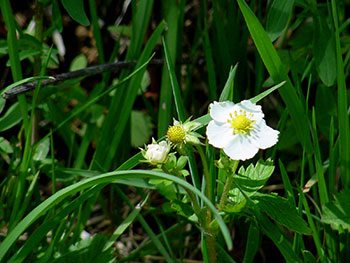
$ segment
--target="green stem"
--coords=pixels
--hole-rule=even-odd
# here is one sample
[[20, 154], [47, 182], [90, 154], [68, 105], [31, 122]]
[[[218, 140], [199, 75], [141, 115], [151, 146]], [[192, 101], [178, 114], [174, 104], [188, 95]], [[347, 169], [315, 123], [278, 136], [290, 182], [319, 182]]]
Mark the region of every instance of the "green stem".
[[[215, 235], [211, 230], [210, 224], [212, 219], [212, 215], [211, 211], [207, 208], [207, 213], [206, 222], [204, 225], [204, 229], [205, 233], [204, 233], [206, 245], [207, 245], [208, 259], [210, 263], [216, 263], [217, 261], [215, 242]], [[206, 194], [208, 198], [212, 203], [213, 201], [213, 189], [212, 180], [211, 180], [206, 156], [201, 146], [199, 145], [195, 145], [201, 159], [203, 167], [203, 171], [206, 183]]]
[[239, 160], [234, 160], [234, 163], [232, 169], [230, 166], [230, 172], [227, 177], [226, 180], [222, 195], [220, 201], [219, 206], [220, 208], [224, 205], [226, 200], [227, 200], [227, 196], [232, 184], [234, 179], [234, 175], [239, 163]]
[[216, 249], [215, 245], [216, 241], [215, 239], [215, 235], [209, 231], [204, 234], [207, 247], [208, 255], [208, 259], [210, 263], [216, 263], [217, 261]]
[[208, 199], [212, 202], [213, 202], [212, 185], [212, 183], [209, 172], [207, 159], [205, 154], [201, 146], [199, 145], [195, 145], [196, 148], [200, 156], [202, 163], [203, 167], [203, 171], [206, 183], [206, 192]]

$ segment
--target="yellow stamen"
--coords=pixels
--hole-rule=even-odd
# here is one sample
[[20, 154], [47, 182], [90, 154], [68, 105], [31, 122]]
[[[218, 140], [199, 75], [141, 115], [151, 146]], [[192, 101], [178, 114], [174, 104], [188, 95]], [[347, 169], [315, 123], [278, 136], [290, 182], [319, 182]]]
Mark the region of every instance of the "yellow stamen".
[[[255, 129], [254, 128], [253, 125], [257, 122], [250, 120], [248, 117], [247, 119], [247, 115], [246, 111], [242, 111], [241, 108], [239, 111], [240, 115], [237, 114], [237, 111], [234, 112], [234, 117], [231, 112], [230, 115], [231, 119], [228, 119], [227, 122], [229, 122], [231, 125], [232, 130], [233, 128], [234, 134], [239, 134], [250, 135], [251, 130]], [[249, 114], [249, 118], [253, 117], [253, 114]]]
[[182, 143], [185, 139], [186, 133], [183, 127], [179, 126], [171, 126], [167, 131], [167, 137], [169, 141], [175, 144], [177, 144]]

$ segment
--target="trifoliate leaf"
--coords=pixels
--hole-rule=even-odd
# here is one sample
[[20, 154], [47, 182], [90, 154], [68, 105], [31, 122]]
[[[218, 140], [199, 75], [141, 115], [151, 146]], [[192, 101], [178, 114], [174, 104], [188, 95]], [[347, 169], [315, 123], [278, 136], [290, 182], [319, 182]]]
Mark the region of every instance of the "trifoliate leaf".
[[265, 212], [274, 220], [292, 230], [301, 234], [310, 234], [311, 231], [306, 222], [297, 212], [296, 208], [290, 204], [290, 203], [287, 199], [274, 195], [265, 195], [255, 195], [252, 199], [256, 201], [258, 206], [261, 210]]

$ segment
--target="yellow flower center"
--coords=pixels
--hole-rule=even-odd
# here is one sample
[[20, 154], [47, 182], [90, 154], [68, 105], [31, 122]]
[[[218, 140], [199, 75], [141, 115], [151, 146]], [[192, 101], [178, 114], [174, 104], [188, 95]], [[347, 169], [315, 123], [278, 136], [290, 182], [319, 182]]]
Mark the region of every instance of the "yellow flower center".
[[182, 143], [185, 139], [186, 132], [185, 131], [183, 127], [179, 126], [171, 126], [167, 131], [167, 137], [169, 141], [175, 144], [177, 144]]
[[[228, 119], [227, 122], [229, 122], [231, 124], [231, 128], [234, 130], [234, 134], [239, 134], [250, 135], [250, 131], [254, 129], [253, 125], [257, 122], [250, 120], [247, 116], [247, 115], [246, 111], [244, 111], [240, 110], [240, 115], [237, 114], [237, 111], [234, 112], [234, 117], [230, 112], [230, 115], [231, 119]], [[253, 114], [249, 114], [249, 117], [253, 117]]]

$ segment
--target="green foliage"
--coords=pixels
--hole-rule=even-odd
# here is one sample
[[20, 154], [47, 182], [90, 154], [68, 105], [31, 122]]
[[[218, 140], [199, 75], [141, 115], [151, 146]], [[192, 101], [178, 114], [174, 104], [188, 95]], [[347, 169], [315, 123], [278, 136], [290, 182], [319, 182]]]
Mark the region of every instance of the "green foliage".
[[[0, 0], [0, 6], [4, 24], [0, 33], [1, 79], [0, 96], [0, 262], [154, 262], [160, 258], [167, 263], [195, 260], [210, 262], [346, 262], [350, 254], [349, 218], [350, 152], [349, 97], [347, 87], [350, 61], [349, 20], [346, 13], [350, 6], [349, 0], [318, 1], [314, 0], [232, 1], [153, 1], [37, 0], [17, 5], [8, 0]], [[249, 100], [262, 106], [267, 124], [280, 131], [278, 145], [260, 152], [252, 159], [239, 163], [211, 146], [206, 138], [206, 127], [211, 120], [207, 106], [215, 100], [235, 102]], [[152, 136], [159, 142], [167, 139], [166, 132], [173, 119], [192, 122], [197, 144], [185, 143], [180, 147], [173, 146], [166, 162], [152, 166], [144, 160], [138, 148], [151, 143]], [[125, 64], [116, 70], [95, 75], [91, 72], [48, 85], [41, 84], [61, 73], [89, 70], [90, 66], [117, 61]], [[34, 81], [38, 83], [34, 90], [11, 97], [7, 93]]]
[[322, 220], [324, 222], [331, 225], [334, 229], [339, 229], [341, 228], [346, 229], [350, 229], [350, 207], [349, 203], [350, 191], [346, 189], [341, 192], [335, 195], [334, 198], [335, 200], [330, 202], [325, 205], [323, 209]]
[[61, 2], [64, 7], [71, 17], [77, 22], [85, 26], [88, 26], [90, 23], [88, 18], [85, 12], [84, 7], [84, 1], [82, 0], [75, 0], [71, 1], [67, 0], [61, 0]]
[[283, 225], [292, 230], [301, 234], [310, 234], [311, 232], [310, 228], [308, 227], [306, 222], [298, 215], [297, 211], [294, 206], [292, 206], [288, 200], [278, 196], [272, 195], [257, 195], [253, 197], [253, 200], [257, 201], [257, 205], [261, 210], [265, 212], [273, 219], [277, 222]]

